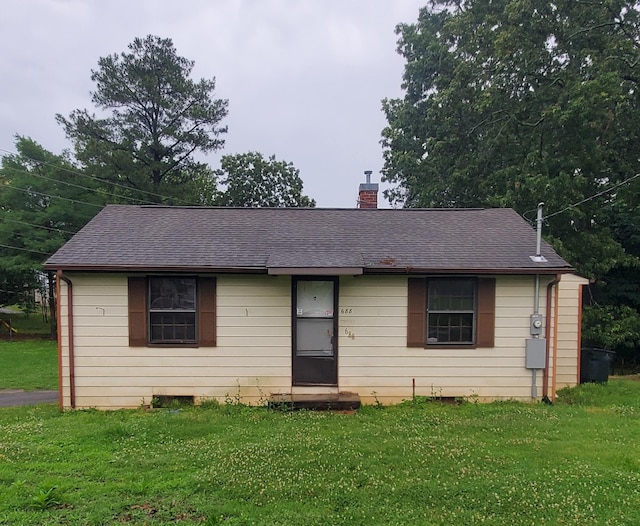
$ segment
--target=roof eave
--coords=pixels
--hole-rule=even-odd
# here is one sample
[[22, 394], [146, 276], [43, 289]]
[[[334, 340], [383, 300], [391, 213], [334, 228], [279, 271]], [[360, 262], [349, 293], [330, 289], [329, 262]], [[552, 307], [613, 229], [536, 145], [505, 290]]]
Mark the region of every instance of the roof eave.
[[64, 272], [68, 271], [79, 272], [141, 272], [164, 273], [188, 274], [201, 273], [221, 273], [254, 274], [266, 274], [267, 269], [263, 267], [234, 267], [180, 266], [142, 265], [97, 265], [75, 264], [47, 264], [43, 266], [45, 270], [55, 271], [60, 270]]
[[398, 267], [390, 268], [368, 268], [364, 270], [364, 274], [409, 274], [414, 275], [439, 274], [494, 275], [498, 275], [502, 274], [507, 275], [552, 275], [574, 273], [575, 269], [571, 267], [546, 267], [542, 268], [520, 267], [498, 268], [449, 268], [445, 267], [439, 268], [424, 268], [412, 267], [402, 268]]
[[201, 273], [246, 274], [291, 275], [351, 275], [374, 274], [417, 275], [435, 274], [496, 275], [502, 274], [507, 275], [552, 275], [574, 273], [575, 269], [571, 267], [544, 267], [540, 268], [530, 267], [488, 268], [448, 268], [444, 267], [436, 268], [400, 267], [314, 267], [242, 267], [226, 266], [222, 267], [200, 266], [192, 266], [188, 267], [180, 266], [140, 265], [97, 265], [75, 264], [58, 264], [53, 263], [44, 265], [44, 269], [52, 271], [95, 272], [142, 272], [188, 274]]

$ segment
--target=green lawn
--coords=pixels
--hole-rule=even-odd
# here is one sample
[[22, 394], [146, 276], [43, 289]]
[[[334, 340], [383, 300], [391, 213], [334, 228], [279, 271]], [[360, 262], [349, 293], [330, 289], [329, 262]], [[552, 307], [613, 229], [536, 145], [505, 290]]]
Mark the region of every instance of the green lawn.
[[18, 340], [12, 341], [0, 340], [0, 389], [9, 388], [19, 388], [28, 390], [41, 389], [55, 390], [58, 386], [57, 351], [56, 341], [40, 339], [33, 340]]
[[24, 334], [37, 335], [49, 335], [51, 332], [51, 327], [48, 321], [45, 322], [41, 314], [36, 312], [28, 315], [17, 311], [10, 313], [0, 313], [0, 335], [3, 339], [9, 332], [8, 325], [14, 328], [20, 336]]
[[226, 405], [177, 409], [59, 412], [55, 405], [0, 409], [0, 524], [23, 525], [177, 524], [282, 525], [460, 524], [523, 525], [640, 525], [640, 382], [618, 378], [605, 385], [586, 385], [568, 392], [555, 405], [512, 403], [446, 405], [430, 402], [383, 408], [367, 407], [354, 414], [310, 412], [271, 412], [265, 409]]

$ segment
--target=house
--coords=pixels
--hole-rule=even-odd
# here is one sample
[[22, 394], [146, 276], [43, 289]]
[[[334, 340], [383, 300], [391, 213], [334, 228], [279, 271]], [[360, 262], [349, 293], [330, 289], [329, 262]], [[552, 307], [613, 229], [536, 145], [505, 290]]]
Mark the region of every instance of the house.
[[[64, 408], [125, 408], [149, 404], [154, 396], [192, 397], [194, 401], [240, 397], [245, 403], [260, 403], [274, 395], [336, 395], [343, 392], [355, 394], [365, 403], [396, 403], [413, 396], [476, 397], [483, 400], [553, 398], [558, 388], [578, 383], [581, 277], [543, 241], [540, 258], [535, 258], [536, 232], [512, 209], [377, 209], [369, 198], [360, 209], [205, 208], [109, 205], [47, 261], [44, 268], [58, 272], [60, 404]], [[377, 193], [377, 185], [367, 183], [360, 191]]]

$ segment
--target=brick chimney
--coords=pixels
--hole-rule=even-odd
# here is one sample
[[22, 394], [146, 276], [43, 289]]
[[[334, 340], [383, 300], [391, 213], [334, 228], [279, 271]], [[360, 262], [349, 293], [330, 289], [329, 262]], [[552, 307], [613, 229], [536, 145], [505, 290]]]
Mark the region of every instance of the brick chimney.
[[371, 183], [371, 177], [372, 171], [368, 170], [364, 172], [366, 179], [366, 183], [362, 183], [359, 185], [358, 208], [367, 209], [377, 209], [378, 187], [378, 183]]

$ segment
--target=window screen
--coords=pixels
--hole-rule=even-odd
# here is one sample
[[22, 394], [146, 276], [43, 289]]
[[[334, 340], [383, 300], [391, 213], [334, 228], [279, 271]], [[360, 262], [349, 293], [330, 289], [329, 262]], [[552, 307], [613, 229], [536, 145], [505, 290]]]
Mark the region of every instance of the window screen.
[[461, 278], [429, 279], [427, 306], [427, 344], [474, 344], [474, 338], [476, 295], [475, 280]]
[[149, 282], [149, 342], [154, 343], [196, 343], [196, 278], [150, 277]]

